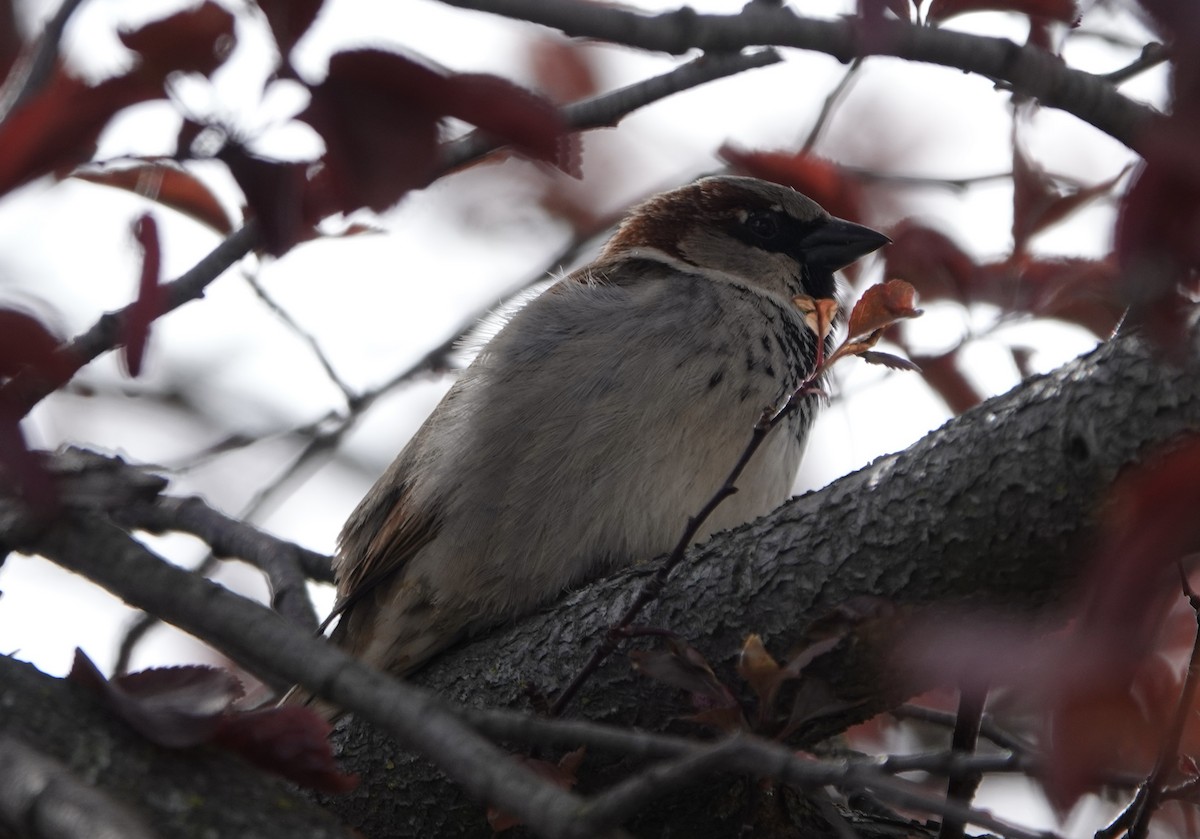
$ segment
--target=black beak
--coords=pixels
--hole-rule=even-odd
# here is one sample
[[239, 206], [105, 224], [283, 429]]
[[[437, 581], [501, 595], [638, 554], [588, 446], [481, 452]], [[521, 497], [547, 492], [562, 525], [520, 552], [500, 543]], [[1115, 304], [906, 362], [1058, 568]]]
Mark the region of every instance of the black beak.
[[870, 253], [891, 242], [889, 237], [872, 229], [837, 218], [831, 218], [803, 238], [800, 245], [806, 263], [810, 266], [834, 271], [842, 269], [861, 257]]

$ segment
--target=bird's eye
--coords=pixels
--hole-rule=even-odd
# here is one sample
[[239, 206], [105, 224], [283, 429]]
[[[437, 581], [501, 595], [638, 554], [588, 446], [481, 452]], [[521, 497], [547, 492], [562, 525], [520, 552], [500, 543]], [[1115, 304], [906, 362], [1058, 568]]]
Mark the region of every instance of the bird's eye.
[[755, 212], [748, 215], [745, 224], [754, 235], [763, 239], [772, 239], [779, 233], [779, 223], [775, 214], [768, 212]]

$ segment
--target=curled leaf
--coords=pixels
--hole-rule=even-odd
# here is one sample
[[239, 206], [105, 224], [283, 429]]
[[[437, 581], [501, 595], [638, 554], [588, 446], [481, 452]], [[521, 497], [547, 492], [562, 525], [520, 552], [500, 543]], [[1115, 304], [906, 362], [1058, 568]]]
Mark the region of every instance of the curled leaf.
[[916, 291], [911, 284], [903, 280], [894, 279], [868, 288], [851, 311], [848, 328], [848, 338], [853, 341], [871, 336], [901, 320], [918, 316], [923, 312], [915, 307], [916, 299]]
[[922, 373], [920, 366], [910, 360], [885, 352], [869, 350], [858, 354], [868, 363], [886, 366], [888, 369]]

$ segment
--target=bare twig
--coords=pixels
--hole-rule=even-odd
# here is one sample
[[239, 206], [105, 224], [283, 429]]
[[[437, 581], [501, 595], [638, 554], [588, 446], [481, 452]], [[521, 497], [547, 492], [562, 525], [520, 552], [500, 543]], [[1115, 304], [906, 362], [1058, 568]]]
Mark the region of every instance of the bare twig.
[[156, 835], [136, 813], [72, 772], [68, 767], [9, 734], [0, 733], [0, 829], [5, 835], [51, 837], [59, 839], [155, 839]]
[[1154, 42], [1144, 45], [1138, 57], [1128, 65], [1100, 76], [1114, 85], [1119, 84], [1169, 60], [1170, 56], [1169, 50], [1161, 43]]
[[[812, 367], [779, 409], [768, 407], [757, 422], [744, 449], [722, 484], [694, 516], [690, 517], [672, 552], [640, 589], [619, 620], [608, 629], [603, 640], [574, 678], [560, 694], [550, 708], [551, 716], [559, 716], [589, 678], [614, 651], [642, 609], [661, 594], [672, 571], [679, 565], [703, 524], [727, 498], [737, 492], [737, 481], [770, 432], [795, 412], [805, 400], [814, 399], [820, 391], [819, 384], [829, 367], [839, 360], [872, 348], [885, 330], [882, 325], [867, 335], [848, 335], [830, 355], [826, 358], [826, 340], [838, 306], [834, 300], [820, 301], [800, 295], [791, 301], [802, 313], [814, 336]], [[918, 316], [920, 312], [909, 307], [904, 315], [897, 313], [888, 324], [900, 318]], [[886, 285], [896, 288], [893, 284], [907, 287], [911, 299], [915, 293], [907, 283], [894, 280]], [[875, 289], [864, 294], [864, 301]], [[853, 313], [849, 322], [855, 323]]]
[[348, 402], [354, 397], [353, 391], [338, 374], [328, 359], [314, 336], [299, 325], [289, 312], [269, 295], [252, 272], [243, 272], [243, 277], [259, 299], [273, 313], [296, 335], [306, 343], [331, 382], [340, 390]]
[[[623, 117], [636, 110], [680, 92], [734, 74], [780, 62], [781, 58], [774, 49], [746, 52], [706, 54], [666, 73], [624, 87], [564, 106], [561, 111], [565, 123], [574, 131], [615, 126]], [[442, 166], [449, 170], [494, 152], [503, 146], [481, 132], [475, 131], [445, 145], [442, 150]]]
[[[551, 716], [560, 716], [590, 677], [618, 647], [626, 629], [631, 625], [645, 606], [657, 599], [673, 570], [682, 560], [703, 524], [726, 499], [737, 491], [736, 482], [771, 430], [799, 406], [801, 398], [810, 396], [813, 379], [811, 375], [792, 395], [778, 412], [767, 411], [753, 429], [750, 440], [723, 483], [698, 512], [689, 519], [673, 550], [651, 578], [640, 588], [636, 597], [620, 618], [609, 630], [602, 641], [576, 676], [556, 698], [550, 709]], [[819, 360], [814, 375], [818, 373], [820, 365]], [[818, 341], [817, 346], [822, 347], [824, 342]]]
[[863, 64], [863, 57], [857, 57], [852, 62], [840, 81], [826, 97], [817, 119], [802, 146], [802, 152], [807, 153], [813, 149], [830, 120], [836, 105], [849, 90], [857, 77]]
[[333, 582], [329, 557], [266, 533], [239, 519], [232, 518], [212, 508], [199, 497], [182, 498], [165, 496], [152, 503], [133, 505], [114, 512], [114, 518], [121, 524], [155, 533], [174, 531], [190, 533], [204, 541], [218, 558], [240, 558], [262, 570], [271, 583], [273, 608], [306, 629], [314, 630], [318, 623], [305, 587], [306, 579], [310, 578], [325, 582]]
[[[979, 734], [1002, 748], [1021, 754], [1030, 754], [1036, 750], [1035, 745], [1001, 727], [990, 715], [984, 714], [980, 724]], [[947, 728], [953, 728], [957, 716], [952, 713], [910, 704], [903, 704], [893, 709], [888, 713], [899, 719], [910, 719], [929, 723]]]
[[702, 778], [726, 769], [726, 759], [738, 746], [738, 740], [726, 739], [704, 748], [692, 749], [676, 757], [665, 760], [645, 770], [634, 774], [592, 799], [588, 808], [608, 824], [622, 824], [654, 801], [676, 790], [686, 788]]
[[1182, 589], [1195, 615], [1197, 630], [1183, 685], [1181, 689], [1177, 707], [1169, 728], [1164, 737], [1154, 769], [1139, 791], [1129, 809], [1131, 813], [1127, 835], [1129, 839], [1143, 839], [1148, 833], [1150, 822], [1161, 801], [1167, 778], [1174, 769], [1178, 759], [1179, 747], [1184, 729], [1191, 714], [1198, 681], [1200, 677], [1200, 598], [1192, 588], [1181, 563], [1179, 567]]
[[550, 837], [617, 836], [618, 832], [604, 830], [586, 817], [578, 797], [555, 787], [476, 734], [430, 693], [380, 674], [322, 640], [306, 636], [272, 610], [166, 562], [99, 516], [83, 514], [54, 523], [34, 543], [22, 546], [90, 579], [139, 609], [155, 611], [170, 622], [208, 642], [252, 672], [277, 681], [292, 681], [391, 732], [400, 742], [426, 756], [473, 795], [516, 815], [538, 835]]
[[[957, 754], [967, 755], [974, 754], [978, 740], [988, 691], [986, 685], [963, 685], [960, 689], [958, 712], [952, 736], [952, 751]], [[969, 806], [982, 779], [982, 772], [967, 772], [949, 776], [947, 783], [947, 799]], [[937, 839], [961, 839], [965, 834], [965, 823], [955, 818], [947, 818], [942, 822]]]
[[[119, 345], [125, 325], [135, 304], [130, 304], [122, 309], [102, 315], [94, 325], [67, 344], [57, 349], [51, 363], [23, 369], [0, 386], [0, 400], [23, 416], [45, 397], [70, 380], [78, 370], [102, 354]], [[218, 246], [186, 273], [161, 287], [161, 316], [192, 300], [202, 297], [207, 286], [252, 249], [258, 241], [257, 224], [251, 221], [221, 242]]]

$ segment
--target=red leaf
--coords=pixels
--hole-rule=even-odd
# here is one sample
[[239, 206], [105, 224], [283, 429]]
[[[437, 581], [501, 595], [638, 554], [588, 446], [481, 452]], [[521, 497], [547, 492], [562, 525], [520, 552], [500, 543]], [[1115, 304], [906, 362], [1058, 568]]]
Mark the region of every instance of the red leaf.
[[1070, 191], [1062, 191], [1043, 169], [1028, 158], [1018, 144], [1014, 144], [1013, 169], [1014, 194], [1013, 233], [1015, 253], [1023, 253], [1031, 237], [1065, 218], [1096, 198], [1108, 193], [1128, 173], [1127, 168], [1110, 179], [1090, 187], [1083, 187]]
[[90, 157], [97, 138], [112, 116], [127, 106], [162, 96], [161, 85], [149, 83], [134, 75], [120, 76], [92, 86], [68, 75], [60, 66], [35, 97], [15, 110], [0, 125], [0, 194], [53, 171], [68, 169]]
[[140, 55], [143, 63], [139, 70], [160, 84], [171, 71], [196, 72], [208, 76], [221, 65], [232, 51], [236, 42], [233, 15], [209, 0], [196, 7], [185, 10], [132, 31], [123, 30], [117, 33], [126, 46]]
[[438, 73], [400, 55], [374, 50], [335, 53], [330, 59], [328, 78], [311, 89], [311, 102], [298, 118], [310, 124], [324, 138], [327, 149], [323, 161], [331, 211], [350, 212], [364, 206], [380, 212], [394, 205], [409, 190], [427, 185], [436, 173], [439, 105], [448, 92], [445, 78]]
[[464, 74], [447, 77], [446, 99], [440, 104], [444, 114], [469, 122], [488, 134], [505, 141], [530, 157], [552, 163], [560, 163], [560, 141], [565, 137], [566, 127], [557, 108], [548, 100], [499, 77], [481, 74]]
[[228, 671], [206, 666], [156, 668], [107, 680], [81, 650], [76, 649], [75, 659], [68, 678], [99, 692], [110, 709], [144, 737], [162, 746], [177, 748], [208, 742], [218, 729], [222, 716], [242, 694], [241, 684]]
[[1041, 259], [980, 265], [968, 293], [969, 299], [992, 303], [1010, 311], [1025, 311], [1040, 317], [1050, 317], [1079, 324], [1102, 338], [1109, 337], [1122, 316], [1127, 305], [1116, 264], [1111, 260], [1067, 259]]
[[893, 279], [882, 283], [869, 287], [855, 305], [849, 316], [847, 335], [852, 339], [868, 336], [901, 320], [916, 317], [921, 314], [921, 310], [915, 308], [916, 294], [914, 287], [904, 280]]
[[699, 710], [738, 708], [737, 700], [729, 690], [717, 677], [700, 652], [679, 638], [668, 637], [665, 649], [645, 651], [634, 651], [629, 654], [636, 670], [662, 683], [687, 691], [694, 706]]
[[553, 101], [560, 103], [574, 102], [593, 95], [600, 89], [592, 52], [576, 41], [566, 39], [560, 35], [537, 35], [527, 47], [528, 58], [537, 87], [548, 94]]
[[1115, 252], [1125, 278], [1125, 297], [1136, 306], [1134, 317], [1141, 317], [1143, 307], [1154, 317], [1156, 330], [1146, 329], [1147, 335], [1161, 346], [1176, 349], [1183, 343], [1183, 333], [1176, 327], [1185, 305], [1177, 297], [1177, 286], [1195, 276], [1195, 270], [1200, 264], [1200, 238], [1194, 234], [1200, 227], [1200, 167], [1195, 163], [1194, 148], [1200, 133], [1200, 114], [1188, 116], [1173, 114], [1166, 123], [1151, 127], [1144, 140], [1146, 162], [1120, 204], [1115, 234]]
[[225, 714], [220, 720], [213, 739], [217, 744], [239, 755], [256, 766], [284, 777], [304, 787], [334, 794], [348, 792], [358, 786], [358, 775], [343, 773], [337, 766], [329, 739], [331, 725], [308, 707], [291, 706]]
[[320, 11], [324, 0], [257, 0], [257, 4], [266, 17], [280, 53], [286, 65], [293, 47], [308, 30]]
[[883, 251], [885, 277], [907, 280], [914, 286], [923, 299], [951, 299], [965, 302], [969, 297], [969, 291], [976, 269], [975, 261], [946, 235], [907, 219], [888, 232], [894, 242]]
[[856, 222], [864, 221], [862, 190], [857, 179], [830, 161], [803, 153], [740, 151], [729, 145], [723, 145], [718, 153], [738, 173], [770, 181], [794, 188], [818, 203], [834, 216]]
[[36, 514], [51, 515], [58, 507], [58, 496], [56, 486], [37, 455], [29, 449], [21, 429], [19, 413], [9, 410], [0, 404], [0, 484], [7, 493], [19, 496]]
[[753, 690], [761, 706], [766, 706], [772, 703], [779, 684], [779, 677], [781, 669], [776, 661], [766, 650], [758, 634], [750, 634], [744, 643], [736, 667], [737, 673]]
[[164, 300], [161, 285], [161, 254], [156, 222], [148, 212], [136, 220], [133, 229], [135, 238], [141, 248], [143, 257], [137, 297], [131, 306], [123, 325], [123, 356], [127, 373], [133, 378], [140, 374], [142, 362], [152, 323], [164, 310]]
[[72, 177], [88, 182], [126, 190], [182, 213], [224, 235], [232, 232], [232, 225], [227, 213], [212, 191], [196, 176], [177, 166], [158, 161], [148, 160], [128, 167], [74, 172]]
[[1200, 437], [1190, 437], [1184, 442], [1171, 446], [1123, 474], [1115, 485], [1105, 511], [1103, 532], [1097, 543], [1102, 546], [1095, 565], [1089, 607], [1085, 616], [1099, 624], [1118, 627], [1126, 642], [1135, 641], [1153, 628], [1146, 622], [1158, 620], [1150, 607], [1172, 588], [1175, 564], [1184, 556], [1200, 549], [1200, 480]]
[[240, 144], [228, 143], [216, 156], [227, 165], [246, 198], [250, 216], [258, 221], [265, 251], [278, 257], [295, 245], [316, 236], [315, 223], [333, 209], [327, 206], [315, 207], [321, 194], [317, 186], [308, 180], [308, 164], [267, 160], [251, 154]]
[[45, 373], [50, 373], [63, 365], [56, 360], [55, 351], [59, 345], [59, 339], [38, 320], [30, 314], [12, 309], [0, 308], [0, 378], [11, 377], [26, 367], [34, 367]]
[[956, 15], [973, 12], [986, 11], [1014, 12], [1035, 17], [1043, 17], [1076, 26], [1080, 15], [1078, 6], [1075, 0], [932, 0], [928, 8], [926, 18], [929, 23], [938, 23]]

